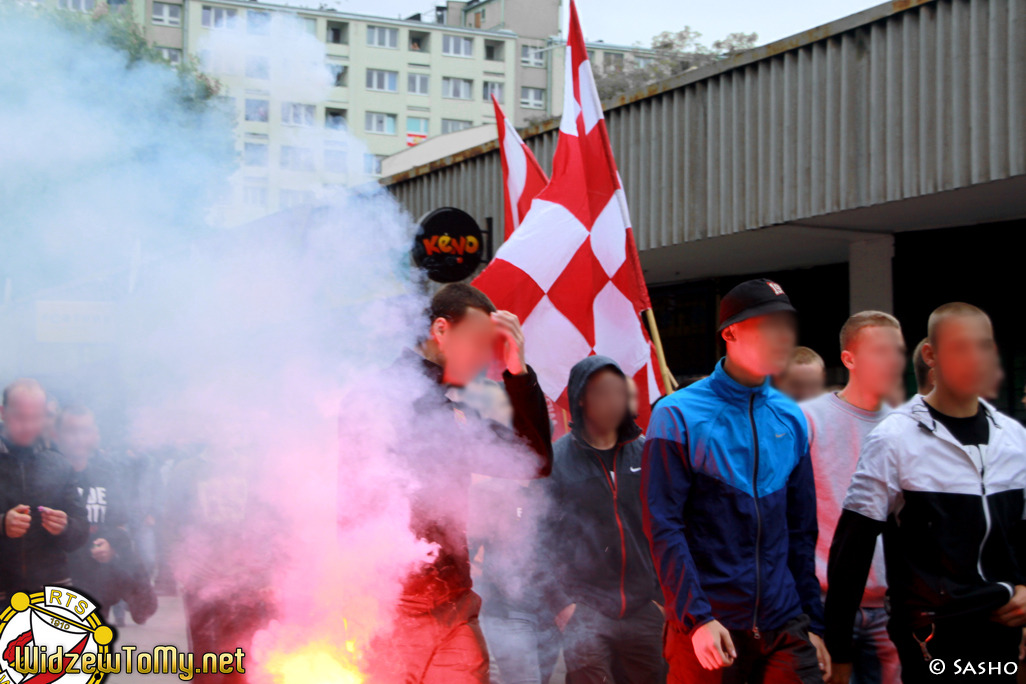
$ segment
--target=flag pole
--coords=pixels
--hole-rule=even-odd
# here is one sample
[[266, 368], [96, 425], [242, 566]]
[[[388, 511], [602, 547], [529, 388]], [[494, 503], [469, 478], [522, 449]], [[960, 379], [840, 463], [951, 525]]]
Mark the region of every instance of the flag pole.
[[663, 379], [664, 386], [669, 394], [679, 388], [675, 378], [671, 373], [667, 365], [661, 340], [654, 315], [653, 311], [651, 308], [644, 311], [656, 353], [657, 359]]

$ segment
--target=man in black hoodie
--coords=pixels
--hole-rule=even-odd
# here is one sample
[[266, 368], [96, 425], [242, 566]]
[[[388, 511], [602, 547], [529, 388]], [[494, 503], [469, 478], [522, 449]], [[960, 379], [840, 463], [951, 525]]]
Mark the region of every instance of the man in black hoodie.
[[35, 380], [17, 380], [4, 390], [0, 415], [4, 424], [0, 442], [0, 510], [5, 514], [0, 529], [0, 590], [8, 600], [14, 592], [22, 591], [30, 594], [42, 590], [45, 585], [68, 584], [70, 580], [67, 554], [81, 546], [88, 538], [88, 525], [85, 508], [75, 487], [71, 468], [60, 455], [44, 447], [42, 437], [46, 415], [46, 393]]
[[[390, 394], [386, 402], [399, 431], [412, 433], [414, 438], [396, 445], [395, 464], [417, 483], [409, 495], [411, 530], [418, 538], [439, 546], [434, 561], [415, 570], [405, 580], [394, 631], [388, 642], [372, 646], [372, 681], [439, 682], [450, 684], [489, 682], [488, 657], [478, 618], [481, 600], [472, 590], [467, 537], [467, 520], [472, 473], [512, 479], [546, 478], [552, 467], [551, 431], [545, 399], [533, 370], [525, 363], [523, 334], [515, 315], [497, 310], [484, 293], [471, 286], [456, 283], [444, 286], [431, 298], [429, 334], [416, 351], [408, 350], [378, 380], [374, 392]], [[355, 396], [348, 399], [340, 423], [342, 458], [340, 463], [339, 523], [341, 533], [366, 507], [378, 505], [356, 486], [366, 460], [361, 448], [354, 448], [352, 421], [376, 398]], [[506, 364], [503, 379], [513, 409], [512, 428], [482, 419], [473, 410], [446, 397], [447, 389], [466, 385], [483, 371], [496, 355]]]
[[543, 484], [551, 496], [546, 546], [557, 560], [548, 593], [557, 612], [555, 620], [563, 632], [568, 684], [586, 684], [604, 682], [644, 684], [662, 681], [664, 666], [662, 651], [663, 610], [661, 593], [643, 530], [640, 475], [644, 439], [630, 412], [627, 379], [617, 363], [605, 356], [589, 356], [575, 365], [569, 374], [568, 395], [572, 418], [571, 431], [557, 442], [552, 476]]

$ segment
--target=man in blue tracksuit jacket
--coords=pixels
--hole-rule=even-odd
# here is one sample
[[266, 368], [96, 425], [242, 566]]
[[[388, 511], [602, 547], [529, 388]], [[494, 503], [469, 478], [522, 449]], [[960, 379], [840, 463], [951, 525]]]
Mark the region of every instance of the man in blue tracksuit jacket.
[[829, 656], [822, 644], [823, 623], [819, 584], [815, 575], [816, 500], [805, 417], [795, 403], [769, 385], [769, 376], [783, 370], [795, 343], [795, 312], [782, 288], [770, 280], [751, 280], [736, 287], [721, 301], [720, 330], [728, 351], [711, 376], [665, 398], [653, 414], [644, 451], [642, 480], [645, 528], [664, 595], [668, 622], [663, 650], [670, 667], [670, 683], [820, 682], [829, 675]]

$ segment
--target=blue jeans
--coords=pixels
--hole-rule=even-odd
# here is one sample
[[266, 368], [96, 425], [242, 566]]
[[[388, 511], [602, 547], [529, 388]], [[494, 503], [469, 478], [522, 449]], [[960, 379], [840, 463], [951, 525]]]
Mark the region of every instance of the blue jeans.
[[[510, 611], [508, 617], [480, 616], [480, 622], [492, 662], [491, 681], [496, 684], [547, 684], [555, 664], [555, 658], [550, 658], [539, 632], [537, 619], [534, 615]], [[558, 659], [558, 646], [554, 656]]]
[[853, 633], [854, 646], [855, 650], [850, 684], [899, 684], [901, 680], [901, 667], [897, 651], [887, 632], [888, 615], [884, 607], [875, 608], [861, 607], [856, 615]]

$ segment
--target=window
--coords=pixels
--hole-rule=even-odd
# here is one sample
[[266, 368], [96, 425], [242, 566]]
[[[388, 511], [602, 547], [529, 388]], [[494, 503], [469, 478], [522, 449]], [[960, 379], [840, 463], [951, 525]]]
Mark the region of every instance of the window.
[[588, 60], [592, 62], [593, 66], [595, 64], [596, 60], [596, 52], [593, 50], [587, 50], [587, 52]]
[[521, 87], [521, 106], [526, 108], [539, 109], [543, 109], [545, 105], [545, 89], [526, 87]]
[[269, 65], [267, 57], [263, 56], [255, 55], [247, 57], [246, 62], [245, 74], [247, 78], [262, 79], [269, 79]]
[[635, 56], [635, 63], [637, 67], [643, 69], [648, 67], [653, 64], [654, 61], [652, 57]]
[[299, 32], [305, 33], [316, 36], [317, 22], [316, 18], [308, 17], [296, 17], [296, 25]]
[[347, 110], [341, 109], [335, 109], [327, 108], [325, 111], [325, 127], [334, 130], [346, 130], [347, 126]]
[[483, 99], [489, 102], [493, 94], [500, 104], [504, 104], [504, 84], [500, 82], [493, 82], [485, 81], [483, 84]]
[[346, 173], [348, 161], [347, 158], [347, 151], [344, 149], [329, 149], [324, 150], [325, 168], [326, 172], [339, 173]]
[[454, 99], [472, 99], [472, 93], [473, 81], [459, 78], [443, 77], [443, 97]]
[[365, 116], [365, 129], [367, 132], [391, 135], [396, 134], [396, 115], [392, 114], [371, 112], [367, 112]]
[[315, 105], [311, 105], [286, 102], [282, 104], [282, 123], [287, 125], [302, 126], [314, 126]]
[[281, 146], [280, 165], [282, 169], [297, 171], [315, 171], [313, 149], [293, 146]]
[[367, 69], [366, 78], [366, 88], [370, 90], [374, 90], [386, 92], [397, 92], [397, 86], [398, 72], [372, 69]]
[[243, 189], [243, 204], [253, 206], [265, 207], [267, 203], [267, 187], [246, 185]]
[[181, 62], [182, 50], [177, 48], [161, 47], [156, 48], [161, 52], [162, 57], [169, 62], [173, 64], [177, 64]]
[[417, 52], [425, 52], [429, 51], [429, 33], [410, 31], [409, 36], [409, 50]]
[[181, 5], [159, 2], [153, 2], [152, 13], [152, 23], [156, 25], [181, 26]]
[[394, 28], [380, 27], [368, 25], [368, 37], [367, 42], [369, 46], [388, 48], [398, 48], [398, 29]]
[[545, 53], [541, 47], [523, 45], [521, 48], [521, 64], [525, 66], [538, 67], [545, 67]]
[[334, 87], [347, 87], [347, 74], [348, 70], [346, 65], [329, 62], [327, 66], [328, 70], [331, 75], [331, 82]]
[[244, 164], [247, 166], [253, 166], [266, 167], [268, 164], [268, 146], [265, 144], [245, 142], [244, 147]]
[[442, 134], [454, 132], [466, 129], [472, 126], [472, 122], [470, 121], [443, 119], [442, 122]]
[[407, 133], [418, 134], [427, 136], [428, 131], [429, 119], [418, 117], [407, 117]]
[[247, 121], [268, 123], [269, 101], [262, 99], [245, 99], [245, 120]]
[[376, 175], [380, 176], [382, 171], [381, 167], [381, 163], [385, 156], [366, 153], [364, 155], [364, 172], [371, 175]]
[[471, 57], [473, 53], [473, 39], [471, 38], [449, 35], [443, 35], [443, 54], [447, 55], [467, 57]]
[[502, 41], [485, 40], [485, 59], [491, 61], [504, 61], [504, 45]]
[[107, 0], [107, 5], [112, 9], [119, 9], [127, 4], [127, 0]]
[[327, 28], [326, 39], [328, 43], [335, 44], [348, 44], [348, 23], [328, 21]]
[[604, 66], [605, 70], [622, 70], [624, 63], [624, 55], [621, 53], [612, 53], [606, 52], [604, 55]]
[[312, 191], [284, 190], [279, 191], [279, 202], [281, 208], [288, 208], [306, 204], [310, 204], [314, 202], [315, 196]]
[[95, 0], [58, 0], [58, 6], [62, 9], [84, 12], [92, 12], [95, 8]]
[[271, 21], [271, 16], [269, 12], [265, 11], [247, 10], [247, 32], [251, 34], [260, 35], [268, 35]]
[[410, 73], [408, 76], [408, 94], [429, 95], [429, 74], [418, 74]]
[[235, 29], [237, 25], [237, 10], [232, 8], [227, 8], [204, 6], [202, 8], [202, 24], [204, 27], [220, 29]]

